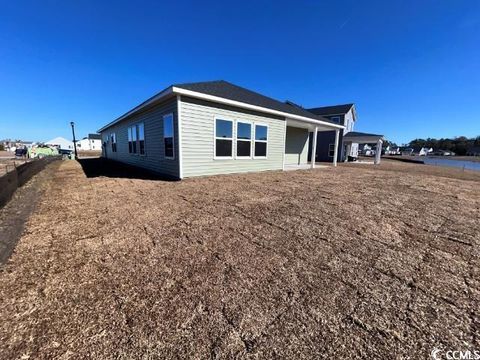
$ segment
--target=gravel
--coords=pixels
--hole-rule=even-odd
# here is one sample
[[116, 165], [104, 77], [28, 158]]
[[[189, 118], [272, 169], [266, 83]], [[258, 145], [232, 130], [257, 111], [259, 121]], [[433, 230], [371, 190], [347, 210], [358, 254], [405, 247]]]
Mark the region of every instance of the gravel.
[[479, 264], [480, 222], [480, 174], [413, 164], [383, 162], [381, 166], [355, 165], [290, 172], [271, 172], [209, 177], [171, 182], [100, 172], [88, 178], [77, 161], [64, 161], [48, 182], [10, 260], [0, 268], [0, 352], [4, 358], [272, 358], [322, 358], [333, 357], [398, 358], [426, 358], [434, 348], [480, 350], [480, 272]]

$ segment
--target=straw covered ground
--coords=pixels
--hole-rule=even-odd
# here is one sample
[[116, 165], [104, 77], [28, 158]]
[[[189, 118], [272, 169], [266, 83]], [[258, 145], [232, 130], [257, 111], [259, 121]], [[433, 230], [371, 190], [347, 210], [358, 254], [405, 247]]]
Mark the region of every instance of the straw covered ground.
[[381, 166], [353, 165], [292, 172], [271, 172], [190, 179], [179, 182], [168, 182], [107, 171], [97, 158], [80, 162], [64, 160], [46, 181], [35, 212], [30, 216], [12, 257], [0, 269], [0, 353], [2, 358], [282, 358], [371, 357], [375, 358], [426, 358], [433, 349], [480, 350], [480, 174], [411, 164], [383, 162]]

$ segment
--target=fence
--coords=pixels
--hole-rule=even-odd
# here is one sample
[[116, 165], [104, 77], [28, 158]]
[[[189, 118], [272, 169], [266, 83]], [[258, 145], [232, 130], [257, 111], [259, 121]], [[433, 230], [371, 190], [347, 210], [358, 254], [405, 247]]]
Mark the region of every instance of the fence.
[[8, 164], [7, 173], [0, 177], [0, 207], [3, 207], [10, 199], [17, 188], [22, 186], [30, 179], [39, 172], [49, 163], [60, 158], [56, 156], [54, 157], [47, 157], [40, 159], [36, 159], [25, 162], [19, 165], [15, 164]]

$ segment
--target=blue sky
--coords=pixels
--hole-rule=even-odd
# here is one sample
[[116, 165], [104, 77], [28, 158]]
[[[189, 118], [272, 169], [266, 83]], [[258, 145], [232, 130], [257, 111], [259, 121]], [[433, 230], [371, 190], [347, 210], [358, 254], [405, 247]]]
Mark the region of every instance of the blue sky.
[[0, 138], [20, 138], [28, 140], [46, 140], [58, 136], [71, 137], [69, 122], [75, 120], [79, 137], [94, 131], [157, 92], [173, 83], [224, 79], [280, 100], [289, 99], [306, 107], [355, 102], [359, 116], [355, 130], [385, 134], [391, 140], [402, 143], [418, 137], [480, 136], [480, 121], [477, 108], [480, 102], [480, 1], [445, 0], [387, 1], [263, 1], [213, 2], [109, 1], [0, 1]]

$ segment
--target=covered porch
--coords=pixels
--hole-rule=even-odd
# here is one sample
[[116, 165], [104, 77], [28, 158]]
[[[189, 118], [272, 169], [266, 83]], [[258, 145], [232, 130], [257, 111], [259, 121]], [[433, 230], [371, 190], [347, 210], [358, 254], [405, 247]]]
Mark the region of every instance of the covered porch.
[[[337, 157], [339, 144], [340, 128], [334, 125], [310, 123], [293, 119], [286, 119], [285, 138], [285, 148], [283, 164], [283, 170], [295, 170], [312, 168], [316, 168], [315, 160], [311, 161], [307, 159], [315, 159], [315, 150], [317, 146], [317, 142], [318, 132], [327, 131], [335, 131], [334, 159], [333, 166], [337, 166]], [[309, 147], [309, 137], [312, 136], [313, 141], [310, 150]]]
[[349, 154], [353, 143], [358, 145], [363, 144], [376, 144], [376, 148], [374, 164], [380, 164], [382, 148], [384, 137], [383, 135], [373, 134], [358, 132], [350, 132], [345, 134], [343, 138], [343, 143], [347, 150], [346, 153]]

